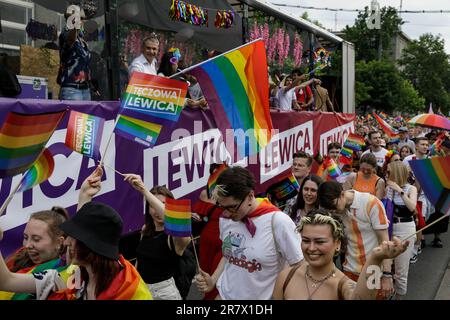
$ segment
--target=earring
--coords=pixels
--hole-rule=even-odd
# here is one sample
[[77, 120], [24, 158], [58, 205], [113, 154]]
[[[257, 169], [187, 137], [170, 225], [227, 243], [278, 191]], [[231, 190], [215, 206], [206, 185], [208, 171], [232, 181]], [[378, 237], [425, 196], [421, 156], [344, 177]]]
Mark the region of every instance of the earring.
[[248, 205], [250, 208], [251, 204], [251, 203], [249, 203]]

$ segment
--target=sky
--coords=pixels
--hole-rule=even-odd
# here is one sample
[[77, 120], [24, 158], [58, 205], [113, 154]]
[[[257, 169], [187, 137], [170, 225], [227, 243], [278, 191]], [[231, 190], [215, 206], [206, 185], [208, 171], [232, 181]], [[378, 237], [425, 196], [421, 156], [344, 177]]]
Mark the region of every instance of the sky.
[[[401, 17], [406, 23], [402, 25], [402, 31], [413, 40], [418, 38], [425, 33], [431, 33], [434, 35], [440, 35], [445, 41], [445, 51], [450, 55], [450, 13], [402, 13]], [[358, 12], [337, 12], [331, 11], [309, 10], [297, 8], [278, 7], [284, 11], [288, 11], [294, 13], [298, 12], [299, 17], [305, 10], [311, 20], [318, 20], [326, 29], [335, 30], [341, 30], [347, 25], [353, 25]], [[363, 10], [366, 5], [370, 8], [371, 0], [266, 0], [272, 4], [281, 3], [295, 5], [318, 7], [320, 8], [359, 9]], [[446, 10], [450, 11], [450, 1], [446, 0], [378, 0], [381, 9], [384, 6], [391, 6], [399, 9], [401, 1], [402, 3], [402, 10]]]

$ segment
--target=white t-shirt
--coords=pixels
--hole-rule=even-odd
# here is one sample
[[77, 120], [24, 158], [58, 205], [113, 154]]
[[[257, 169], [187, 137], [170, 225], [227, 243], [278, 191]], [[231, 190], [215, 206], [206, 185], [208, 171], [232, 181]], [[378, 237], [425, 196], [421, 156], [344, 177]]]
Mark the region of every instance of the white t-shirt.
[[[279, 254], [291, 265], [302, 260], [301, 243], [300, 235], [295, 230], [295, 225], [289, 216], [278, 210], [278, 212], [270, 213], [252, 219], [256, 227], [256, 232], [253, 238], [242, 221], [235, 222], [230, 219], [220, 218], [220, 237], [222, 241], [222, 254], [227, 259], [224, 270], [218, 280], [216, 285], [222, 300], [267, 300], [271, 299], [277, 277], [284, 265], [280, 263]], [[276, 252], [272, 227], [272, 214], [276, 214], [274, 218], [274, 227], [276, 239], [280, 254]]]
[[291, 111], [292, 109], [292, 101], [296, 99], [295, 92], [295, 87], [287, 91], [283, 90], [285, 89], [280, 87], [277, 94], [278, 106], [281, 111]]
[[381, 230], [388, 229], [389, 224], [384, 207], [380, 200], [371, 194], [354, 191], [354, 200], [349, 209], [342, 218], [345, 232], [348, 242], [343, 265], [344, 270], [356, 274], [360, 274], [368, 256], [375, 247], [379, 245], [378, 239], [375, 230]]
[[382, 148], [378, 151], [376, 152], [372, 152], [370, 148], [364, 152], [363, 153], [362, 155], [369, 153], [372, 153], [376, 157], [377, 163], [378, 166], [381, 167], [383, 166], [385, 159], [385, 155], [386, 155], [388, 151], [386, 149]]
[[134, 59], [128, 69], [130, 78], [132, 74], [135, 71], [141, 72], [153, 75], [157, 75], [156, 63], [156, 59], [154, 59], [150, 64], [147, 60], [143, 54], [141, 54], [141, 55]]

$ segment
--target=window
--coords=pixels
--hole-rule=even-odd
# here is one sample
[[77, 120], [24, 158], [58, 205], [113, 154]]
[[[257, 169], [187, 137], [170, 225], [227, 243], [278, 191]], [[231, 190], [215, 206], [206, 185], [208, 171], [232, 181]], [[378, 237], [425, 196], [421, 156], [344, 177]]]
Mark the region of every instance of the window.
[[20, 50], [20, 45], [24, 44], [31, 45], [32, 43], [25, 30], [29, 20], [34, 17], [34, 4], [30, 2], [18, 0], [0, 0], [0, 20], [2, 32], [0, 34], [0, 49], [16, 50]]

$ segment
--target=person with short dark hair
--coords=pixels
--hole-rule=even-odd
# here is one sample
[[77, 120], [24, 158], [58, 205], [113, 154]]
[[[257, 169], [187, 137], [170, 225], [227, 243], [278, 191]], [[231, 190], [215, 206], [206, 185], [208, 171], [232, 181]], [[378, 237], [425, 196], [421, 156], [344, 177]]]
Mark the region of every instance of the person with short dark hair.
[[382, 146], [383, 141], [382, 140], [381, 134], [378, 130], [374, 130], [368, 133], [368, 140], [370, 144], [370, 146], [362, 155], [369, 153], [370, 153], [374, 154], [377, 160], [377, 165], [381, 168], [383, 165], [385, 158], [385, 156], [388, 151], [384, 148]]
[[256, 198], [254, 190], [255, 186], [255, 180], [251, 172], [244, 168], [236, 166], [227, 168], [217, 179], [217, 185], [213, 193], [216, 205], [224, 210], [220, 222], [220, 231], [223, 257], [215, 272], [211, 275], [201, 270], [195, 279], [200, 292], [210, 292], [216, 285], [220, 298], [226, 300], [247, 299], [266, 300], [271, 298], [277, 275], [283, 267], [285, 260], [290, 266], [304, 259], [300, 247], [300, 239], [295, 230], [295, 225], [289, 217], [274, 206], [266, 199]]
[[[348, 240], [347, 249], [345, 253], [345, 260], [343, 264], [344, 273], [353, 280], [357, 281], [361, 273], [366, 258], [373, 249], [384, 242], [389, 240], [389, 236], [388, 232], [389, 222], [382, 202], [376, 197], [368, 193], [363, 193], [353, 190], [348, 190], [344, 191], [341, 185], [335, 181], [328, 181], [321, 184], [318, 192], [319, 206], [327, 210], [332, 210], [342, 219]], [[381, 288], [380, 297], [387, 298], [393, 293], [392, 270], [392, 261], [386, 259], [383, 263], [383, 275], [381, 283]]]

